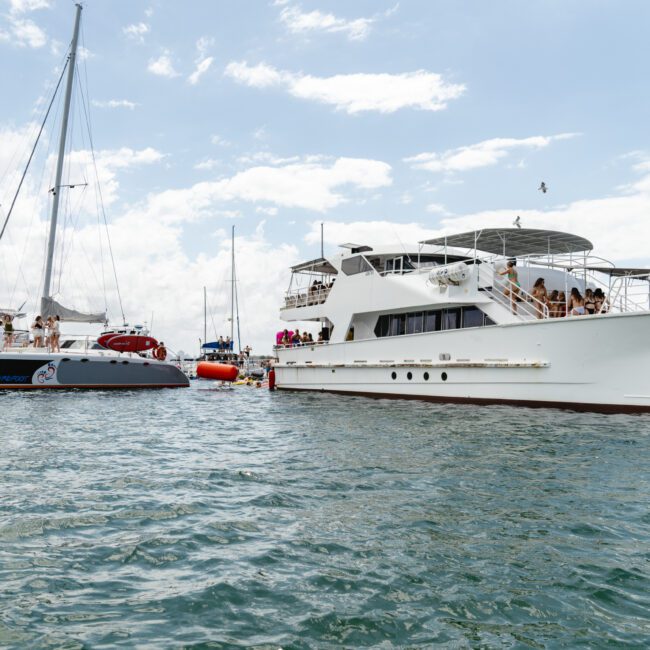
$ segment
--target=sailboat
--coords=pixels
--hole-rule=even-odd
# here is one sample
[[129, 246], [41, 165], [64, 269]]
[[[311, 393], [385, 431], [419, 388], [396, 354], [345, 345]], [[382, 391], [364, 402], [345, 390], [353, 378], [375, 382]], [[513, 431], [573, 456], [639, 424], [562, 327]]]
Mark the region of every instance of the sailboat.
[[[236, 227], [232, 226], [231, 243], [231, 285], [230, 308], [230, 334], [226, 342], [222, 340], [207, 342], [207, 303], [206, 290], [204, 286], [204, 339], [205, 343], [201, 346], [203, 360], [197, 364], [196, 372], [199, 377], [206, 379], [214, 379], [222, 381], [234, 381], [239, 376], [239, 359], [241, 355], [241, 341], [239, 329], [239, 322], [238, 303], [236, 287], [234, 235]], [[235, 319], [237, 324], [237, 340], [239, 344], [239, 351], [235, 352], [234, 345]]]
[[[100, 342], [84, 336], [81, 340], [62, 339], [61, 352], [51, 352], [43, 348], [23, 346], [16, 347], [17, 336], [0, 354], [0, 389], [53, 389], [80, 388], [89, 389], [187, 387], [190, 383], [182, 371], [171, 363], [142, 355], [156, 341], [147, 336], [138, 341], [138, 334], [128, 334], [135, 338], [125, 346], [111, 346], [111, 338], [107, 339], [106, 348]], [[107, 323], [106, 313], [85, 314], [65, 307], [55, 300], [51, 292], [53, 262], [57, 233], [57, 221], [61, 191], [68, 186], [62, 184], [66, 145], [82, 6], [77, 3], [73, 35], [67, 64], [67, 75], [54, 187], [52, 191], [52, 205], [47, 250], [45, 262], [41, 306], [43, 316], [59, 316], [63, 322]], [[0, 233], [1, 238], [11, 213], [11, 209]]]

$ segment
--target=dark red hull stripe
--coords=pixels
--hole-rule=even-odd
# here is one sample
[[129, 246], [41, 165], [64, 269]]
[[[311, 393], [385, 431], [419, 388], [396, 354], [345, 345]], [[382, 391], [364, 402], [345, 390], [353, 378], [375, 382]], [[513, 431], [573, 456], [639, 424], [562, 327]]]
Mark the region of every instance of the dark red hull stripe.
[[555, 402], [549, 401], [476, 398], [408, 395], [400, 395], [388, 393], [381, 393], [358, 391], [348, 391], [329, 389], [288, 388], [276, 386], [280, 390], [314, 392], [325, 392], [342, 395], [365, 397], [379, 399], [394, 399], [413, 400], [442, 403], [488, 405], [504, 405], [535, 408], [549, 408], [585, 412], [605, 413], [609, 414], [622, 413], [634, 414], [645, 413], [650, 413], [650, 406], [610, 404], [597, 404], [573, 402]]

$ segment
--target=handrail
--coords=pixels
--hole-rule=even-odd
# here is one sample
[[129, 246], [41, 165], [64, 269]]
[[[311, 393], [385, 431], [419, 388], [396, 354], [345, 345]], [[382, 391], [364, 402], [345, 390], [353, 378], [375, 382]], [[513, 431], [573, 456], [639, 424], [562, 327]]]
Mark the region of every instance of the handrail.
[[332, 287], [322, 287], [316, 288], [310, 287], [307, 289], [297, 289], [292, 291], [288, 291], [285, 296], [285, 306], [281, 309], [288, 309], [292, 308], [310, 306], [324, 303], [331, 290]]

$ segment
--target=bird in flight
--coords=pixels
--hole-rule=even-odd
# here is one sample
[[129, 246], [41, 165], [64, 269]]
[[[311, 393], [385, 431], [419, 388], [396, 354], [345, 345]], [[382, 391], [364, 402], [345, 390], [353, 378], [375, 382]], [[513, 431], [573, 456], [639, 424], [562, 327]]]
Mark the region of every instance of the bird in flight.
[[548, 189], [546, 183], [543, 181], [542, 181], [538, 190], [542, 192], [542, 193], [546, 193]]
[[520, 218], [519, 214], [513, 222], [513, 225], [517, 227], [517, 228], [521, 228]]

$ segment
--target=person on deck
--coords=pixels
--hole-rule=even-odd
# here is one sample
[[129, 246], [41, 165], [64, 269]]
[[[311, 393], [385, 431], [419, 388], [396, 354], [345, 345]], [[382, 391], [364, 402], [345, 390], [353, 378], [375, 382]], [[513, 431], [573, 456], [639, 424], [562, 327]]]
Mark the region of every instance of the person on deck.
[[165, 361], [167, 356], [167, 351], [164, 342], [161, 341], [158, 345], [153, 351], [154, 358], [160, 361]]
[[517, 307], [516, 303], [520, 289], [520, 285], [517, 272], [514, 261], [511, 260], [507, 262], [506, 268], [498, 272], [501, 275], [507, 275], [508, 285], [504, 290], [504, 296], [510, 297], [511, 309], [513, 314], [517, 314]]
[[571, 291], [567, 308], [568, 315], [574, 316], [581, 315], [585, 315], [585, 301], [577, 288], [573, 287]]
[[548, 293], [544, 283], [544, 278], [539, 277], [536, 281], [531, 291], [531, 295], [535, 298], [534, 306], [536, 310], [537, 319], [543, 319], [545, 310], [544, 307], [548, 307], [549, 302]]
[[52, 319], [51, 329], [50, 334], [50, 351], [55, 352], [60, 352], [60, 317], [56, 314]]
[[13, 319], [11, 315], [5, 313], [3, 326], [4, 332], [4, 349], [10, 348], [13, 344]]
[[43, 347], [44, 333], [44, 324], [41, 316], [39, 314], [35, 319], [31, 326], [31, 332], [34, 339], [33, 342], [33, 347], [38, 348]]

